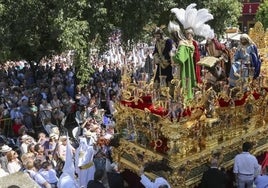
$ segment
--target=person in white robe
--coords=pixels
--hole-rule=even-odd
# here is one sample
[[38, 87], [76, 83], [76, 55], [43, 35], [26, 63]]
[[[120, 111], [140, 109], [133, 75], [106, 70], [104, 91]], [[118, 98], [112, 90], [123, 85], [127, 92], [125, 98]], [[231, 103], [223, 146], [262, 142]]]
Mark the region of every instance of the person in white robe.
[[75, 166], [77, 174], [78, 174], [79, 184], [80, 187], [87, 187], [87, 185], [89, 181], [94, 179], [95, 167], [93, 160], [94, 154], [95, 156], [95, 151], [92, 145], [88, 145], [87, 143], [87, 139], [84, 137], [80, 137], [79, 140], [80, 143], [79, 146], [76, 151], [75, 156]]
[[140, 170], [140, 175], [141, 179], [140, 181], [142, 185], [144, 185], [145, 188], [171, 188], [171, 187], [167, 181], [167, 180], [162, 177], [159, 177], [157, 178], [153, 181], [150, 180], [144, 173], [144, 169], [142, 166]]
[[72, 147], [70, 143], [68, 135], [67, 136], [67, 143], [66, 158], [65, 163], [63, 168], [63, 172], [60, 177], [57, 186], [59, 188], [65, 188], [69, 187], [74, 188], [79, 188], [78, 183], [75, 177], [75, 169], [73, 161], [73, 158]]

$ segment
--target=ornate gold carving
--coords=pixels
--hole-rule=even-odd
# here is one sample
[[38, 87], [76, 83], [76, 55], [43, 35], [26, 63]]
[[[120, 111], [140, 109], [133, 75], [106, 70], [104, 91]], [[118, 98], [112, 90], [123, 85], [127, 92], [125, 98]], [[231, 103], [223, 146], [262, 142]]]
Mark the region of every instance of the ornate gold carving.
[[[211, 89], [206, 90], [201, 86], [195, 93], [195, 99], [184, 103], [183, 97], [179, 79], [175, 77], [170, 84], [174, 84], [174, 95], [170, 91], [168, 87], [163, 87], [156, 93], [152, 93], [155, 91], [152, 83], [139, 82], [138, 84], [130, 83], [130, 80], [124, 77], [123, 82], [124, 87], [122, 99], [123, 103], [118, 103], [116, 106], [117, 111], [115, 115], [117, 121], [116, 128], [121, 137], [120, 146], [113, 149], [114, 160], [118, 162], [125, 168], [138, 172], [140, 165], [145, 165], [151, 162], [165, 161], [170, 170], [159, 169], [147, 174], [151, 179], [161, 175], [166, 178], [174, 188], [179, 187], [195, 187], [200, 181], [203, 172], [208, 168], [211, 157], [217, 157], [221, 163], [221, 166], [227, 169], [232, 167], [234, 156], [240, 152], [243, 141], [252, 141], [254, 144], [254, 154], [259, 154], [268, 148], [268, 137], [267, 139], [268, 127], [267, 125], [268, 119], [267, 109], [268, 105], [268, 94], [267, 90], [268, 82], [268, 70], [267, 49], [259, 48], [260, 52], [263, 59], [262, 63], [262, 76], [258, 79], [253, 81], [252, 77], [247, 80], [244, 84], [230, 89], [225, 86], [217, 93]], [[255, 27], [251, 31], [250, 35], [259, 47], [267, 46], [267, 32], [265, 33], [260, 23], [256, 23]], [[178, 110], [180, 114], [179, 120], [170, 117], [174, 110]], [[146, 103], [146, 99], [148, 105], [143, 109], [136, 108], [137, 103]], [[159, 109], [164, 112], [161, 116], [153, 113]], [[148, 95], [152, 96], [152, 101], [143, 97]], [[174, 102], [176, 106], [170, 102], [170, 92]], [[226, 103], [222, 107], [220, 103]], [[266, 39], [260, 38], [265, 35]]]
[[256, 43], [257, 47], [261, 49], [261, 48], [265, 48], [266, 47], [264, 37], [265, 39], [265, 31], [261, 22], [259, 22], [259, 21], [255, 23], [254, 27], [249, 30], [249, 35], [252, 40]]

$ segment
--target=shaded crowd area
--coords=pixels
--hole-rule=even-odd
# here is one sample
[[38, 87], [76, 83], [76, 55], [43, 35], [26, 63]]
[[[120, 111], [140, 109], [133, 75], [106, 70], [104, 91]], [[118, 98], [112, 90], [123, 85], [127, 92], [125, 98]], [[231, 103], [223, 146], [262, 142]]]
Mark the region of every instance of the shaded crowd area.
[[[78, 180], [83, 177], [79, 173], [78, 160], [81, 150], [81, 138], [85, 138], [89, 145], [94, 145], [94, 152], [93, 156], [95, 169], [107, 169], [112, 172], [118, 167], [113, 162], [111, 151], [111, 145], [115, 144], [114, 140], [115, 130], [114, 131], [115, 121], [113, 115], [115, 111], [114, 104], [118, 97], [121, 77], [120, 69], [115, 65], [109, 67], [105, 62], [95, 61], [93, 67], [96, 71], [86, 86], [80, 87], [76, 85], [75, 76], [72, 66], [67, 58], [57, 56], [50, 60], [42, 60], [39, 65], [32, 67], [26, 61], [10, 62], [1, 65], [0, 74], [1, 81], [0, 86], [0, 160], [1, 164], [0, 173], [0, 178], [17, 172], [28, 172], [33, 180], [42, 187], [57, 187], [57, 183], [62, 172], [66, 157], [66, 142], [68, 137], [72, 146], [72, 152], [76, 161], [76, 176]], [[34, 178], [36, 173], [41, 174], [44, 182]], [[106, 178], [105, 186], [109, 187], [108, 178]], [[89, 177], [93, 180], [94, 170]], [[127, 180], [131, 171], [126, 174]], [[85, 185], [79, 187], [86, 187], [86, 183]]]

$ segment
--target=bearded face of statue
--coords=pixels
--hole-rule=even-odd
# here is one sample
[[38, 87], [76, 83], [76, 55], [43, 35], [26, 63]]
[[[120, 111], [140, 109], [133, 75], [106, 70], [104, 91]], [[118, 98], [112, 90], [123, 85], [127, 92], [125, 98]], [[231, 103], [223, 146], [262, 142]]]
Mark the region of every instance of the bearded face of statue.
[[154, 36], [156, 40], [156, 41], [160, 41], [162, 39], [162, 35], [160, 34], [154, 34]]

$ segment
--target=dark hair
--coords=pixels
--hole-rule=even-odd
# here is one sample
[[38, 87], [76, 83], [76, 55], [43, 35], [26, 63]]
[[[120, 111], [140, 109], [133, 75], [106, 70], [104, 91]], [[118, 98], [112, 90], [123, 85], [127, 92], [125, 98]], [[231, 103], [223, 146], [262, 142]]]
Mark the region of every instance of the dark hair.
[[34, 151], [37, 152], [38, 152], [38, 151], [41, 147], [41, 145], [42, 144], [38, 143], [34, 146]]
[[34, 166], [37, 170], [41, 169], [42, 165], [42, 163], [41, 159], [35, 159], [34, 162]]
[[49, 167], [50, 163], [48, 161], [44, 161], [42, 164], [42, 168], [45, 169], [47, 169]]
[[[30, 152], [32, 152], [31, 149], [32, 146], [36, 146], [35, 145], [34, 143], [30, 143], [27, 147], [27, 151]], [[34, 151], [36, 150], [34, 149], [33, 147]]]
[[243, 152], [247, 152], [251, 150], [252, 146], [252, 143], [248, 142], [247, 142], [243, 143], [243, 144], [242, 148]]
[[104, 170], [100, 169], [97, 169], [94, 174], [94, 180], [97, 181], [103, 180], [102, 179], [104, 175]]

